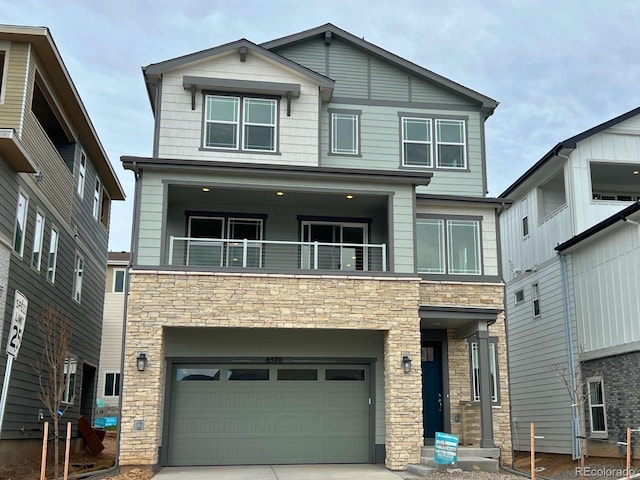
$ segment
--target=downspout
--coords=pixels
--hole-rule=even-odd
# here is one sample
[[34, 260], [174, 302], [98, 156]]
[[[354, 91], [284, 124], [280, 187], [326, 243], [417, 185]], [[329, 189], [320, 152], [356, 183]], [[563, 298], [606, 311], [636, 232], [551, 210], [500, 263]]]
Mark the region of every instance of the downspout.
[[[568, 366], [569, 383], [572, 392], [576, 392], [576, 365], [573, 334], [572, 330], [571, 321], [569, 298], [568, 271], [566, 254], [558, 252], [561, 269], [561, 279], [563, 303], [563, 310]], [[576, 460], [581, 457], [579, 416], [577, 399], [572, 398], [572, 459]]]

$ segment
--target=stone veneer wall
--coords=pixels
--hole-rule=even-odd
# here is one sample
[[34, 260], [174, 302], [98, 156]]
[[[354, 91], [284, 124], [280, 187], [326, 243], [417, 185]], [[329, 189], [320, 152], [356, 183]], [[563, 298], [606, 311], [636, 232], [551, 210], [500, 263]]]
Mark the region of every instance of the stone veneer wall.
[[[448, 330], [448, 355], [451, 433], [462, 435], [463, 408], [467, 409], [464, 418], [471, 423], [465, 426], [465, 432], [480, 432], [479, 408], [471, 404], [470, 354], [467, 339], [457, 339], [454, 330]], [[420, 287], [420, 303], [426, 305], [479, 307], [503, 309], [504, 284], [491, 283], [437, 282], [423, 280]], [[493, 406], [494, 439], [496, 446], [501, 448], [501, 461], [506, 465], [512, 464], [512, 452], [510, 418], [510, 406], [506, 338], [504, 314], [500, 314], [496, 322], [489, 327], [489, 336], [498, 338], [498, 367], [500, 404]], [[465, 438], [466, 444], [480, 441], [471, 435], [471, 439]]]
[[[403, 353], [415, 359], [420, 359], [420, 322], [418, 314], [419, 280], [414, 278], [291, 275], [137, 271], [131, 271], [125, 352], [125, 366], [123, 387], [119, 461], [121, 465], [157, 465], [162, 422], [164, 371], [164, 350], [163, 327], [310, 328], [333, 329], [360, 329], [384, 331], [385, 379], [386, 466], [393, 470], [402, 470], [410, 463], [419, 463], [422, 440], [421, 372], [417, 367], [407, 374], [402, 371], [400, 359]], [[148, 364], [144, 372], [137, 371], [133, 360], [141, 350], [147, 352]], [[135, 420], [144, 420], [144, 430], [134, 430]]]

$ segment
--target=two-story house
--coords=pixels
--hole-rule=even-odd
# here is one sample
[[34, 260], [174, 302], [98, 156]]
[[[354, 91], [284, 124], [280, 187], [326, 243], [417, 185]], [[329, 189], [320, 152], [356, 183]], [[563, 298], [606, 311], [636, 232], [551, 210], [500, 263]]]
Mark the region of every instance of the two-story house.
[[143, 67], [143, 74], [155, 119], [153, 157], [122, 157], [124, 167], [135, 173], [136, 187], [123, 375], [120, 464], [185, 465], [385, 462], [391, 470], [420, 462], [421, 447], [432, 442], [437, 431], [457, 433], [463, 445], [476, 445], [479, 453], [510, 463], [511, 449], [503, 299], [495, 220], [505, 201], [486, 198], [485, 122], [498, 103], [329, 24], [259, 45], [245, 39]]
[[[122, 189], [49, 31], [43, 27], [0, 26], [0, 322], [0, 338], [3, 348], [0, 358], [0, 377], [6, 402], [2, 411], [0, 459], [12, 459], [30, 446], [39, 451], [42, 443], [43, 420], [51, 421], [39, 397], [39, 378], [33, 367], [42, 358], [42, 341], [38, 331], [38, 317], [48, 305], [68, 319], [71, 332], [70, 354], [65, 367], [61, 410], [76, 426], [78, 415], [91, 416], [95, 403], [106, 264], [110, 202], [125, 198]], [[16, 306], [26, 315], [23, 332], [10, 328]], [[18, 339], [21, 346], [10, 370], [5, 368], [9, 358], [4, 347], [14, 355]]]
[[514, 449], [529, 450], [529, 426], [532, 420], [541, 439], [536, 442], [536, 450], [580, 455], [579, 437], [586, 433], [589, 455], [618, 457], [618, 441], [626, 441], [626, 427], [635, 428], [640, 419], [637, 370], [640, 365], [640, 305], [637, 300], [636, 287], [640, 262], [640, 202], [640, 107], [558, 143], [500, 196], [513, 200], [513, 206], [500, 215], [502, 258], [505, 270]]

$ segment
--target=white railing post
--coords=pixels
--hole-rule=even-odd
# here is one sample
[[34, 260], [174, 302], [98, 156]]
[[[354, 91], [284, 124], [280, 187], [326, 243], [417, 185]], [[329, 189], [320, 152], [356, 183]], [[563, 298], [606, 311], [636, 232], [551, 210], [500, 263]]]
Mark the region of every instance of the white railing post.
[[315, 241], [314, 244], [314, 269], [317, 270], [318, 268], [318, 257], [319, 251], [318, 253], [319, 246], [317, 241]]
[[381, 246], [382, 264], [382, 271], [385, 272], [387, 271], [387, 267], [386, 248], [386, 244], [382, 244]]
[[169, 261], [169, 265], [173, 265], [173, 259], [174, 241], [174, 236], [170, 236], [170, 242]]
[[243, 268], [246, 268], [247, 266], [247, 258], [248, 246], [248, 242], [246, 238], [244, 239], [243, 240], [243, 260], [242, 265], [243, 263]]

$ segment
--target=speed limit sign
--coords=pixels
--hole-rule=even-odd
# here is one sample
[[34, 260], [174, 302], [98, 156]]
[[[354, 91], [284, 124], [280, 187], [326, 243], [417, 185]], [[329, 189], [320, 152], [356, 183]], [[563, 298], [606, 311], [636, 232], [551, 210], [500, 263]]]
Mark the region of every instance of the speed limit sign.
[[7, 342], [6, 353], [14, 358], [17, 357], [21, 343], [27, 314], [28, 302], [27, 298], [20, 291], [16, 290], [15, 293], [13, 313]]

